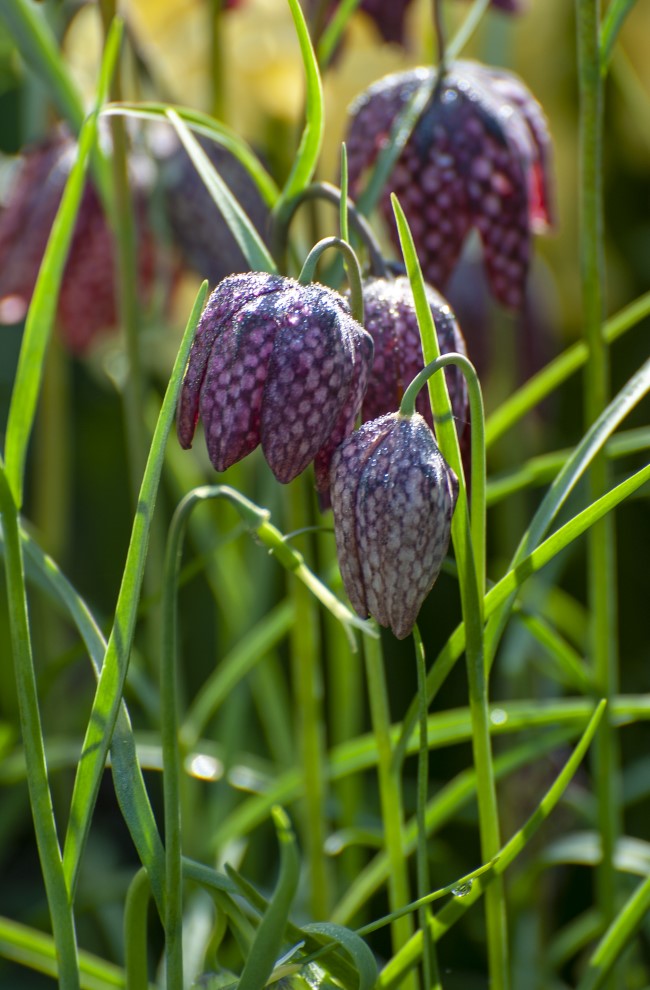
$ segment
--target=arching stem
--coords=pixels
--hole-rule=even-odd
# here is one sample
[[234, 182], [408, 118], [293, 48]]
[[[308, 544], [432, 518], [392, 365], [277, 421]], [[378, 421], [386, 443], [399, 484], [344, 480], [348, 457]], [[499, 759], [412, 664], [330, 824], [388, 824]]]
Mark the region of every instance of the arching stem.
[[350, 244], [338, 237], [332, 236], [321, 240], [312, 248], [303, 265], [299, 278], [301, 284], [306, 285], [314, 279], [316, 268], [322, 254], [329, 248], [336, 248], [344, 257], [350, 285], [350, 304], [353, 317], [362, 325], [364, 320], [364, 308], [361, 269], [356, 254]]

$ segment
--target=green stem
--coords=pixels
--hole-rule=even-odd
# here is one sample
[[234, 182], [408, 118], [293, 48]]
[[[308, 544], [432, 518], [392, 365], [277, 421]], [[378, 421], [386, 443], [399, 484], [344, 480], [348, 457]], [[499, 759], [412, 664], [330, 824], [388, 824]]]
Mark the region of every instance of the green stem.
[[[270, 241], [273, 255], [277, 260], [285, 255], [289, 227], [298, 209], [304, 202], [312, 200], [322, 200], [330, 203], [341, 211], [343, 198], [341, 189], [330, 183], [322, 181], [312, 183], [287, 203], [282, 213], [272, 215]], [[359, 237], [367, 251], [371, 271], [376, 277], [386, 277], [386, 265], [382, 255], [381, 248], [369, 223], [351, 199], [347, 198], [346, 209], [348, 221], [355, 234]], [[344, 240], [349, 239], [341, 235]]]
[[[430, 892], [427, 839], [427, 823], [426, 819], [428, 782], [428, 725], [427, 720], [428, 710], [426, 686], [426, 660], [423, 642], [417, 624], [413, 630], [415, 647], [419, 709], [419, 739], [416, 818], [417, 818], [417, 895], [419, 900], [425, 898]], [[441, 986], [435, 944], [430, 927], [431, 911], [427, 904], [422, 904], [418, 909], [419, 926], [423, 933], [423, 973], [425, 990], [440, 990]]]
[[460, 28], [448, 45], [446, 50], [447, 60], [450, 61], [458, 57], [471, 38], [487, 10], [490, 4], [491, 0], [475, 0]]
[[[577, 0], [577, 27], [580, 98], [580, 250], [584, 336], [589, 350], [585, 370], [584, 420], [586, 429], [598, 418], [609, 399], [609, 353], [601, 331], [604, 307], [603, 288], [605, 279], [602, 188], [603, 98], [599, 42], [600, 0]], [[609, 514], [590, 530], [588, 538], [588, 593], [590, 609], [590, 640], [596, 691], [609, 700], [618, 690], [618, 661], [616, 641], [617, 607], [615, 588], [616, 552], [614, 514]], [[616, 839], [620, 831], [617, 740], [608, 709], [597, 733], [594, 748], [594, 773], [598, 820], [603, 852], [602, 859], [596, 873], [596, 899], [605, 924], [611, 923], [616, 915], [616, 875], [613, 858]], [[610, 486], [610, 467], [602, 451], [593, 461], [588, 481], [591, 500], [595, 502]]]
[[28, 787], [36, 840], [47, 897], [56, 949], [60, 990], [78, 990], [80, 985], [79, 966], [71, 897], [65, 879], [50, 792], [32, 652], [27, 606], [24, 565], [19, 529], [18, 510], [10, 490], [4, 467], [0, 462], [0, 513], [2, 521], [10, 630]]
[[[474, 762], [477, 776], [477, 792], [482, 856], [485, 861], [492, 859], [500, 847], [499, 820], [491, 748], [488, 697], [488, 679], [485, 654], [483, 592], [485, 585], [483, 537], [478, 558], [481, 568], [479, 572], [474, 551], [459, 444], [444, 376], [433, 376], [428, 379], [429, 393], [441, 452], [459, 479], [459, 493], [451, 529], [452, 540], [458, 569], [460, 594], [466, 641], [466, 653]], [[420, 332], [425, 367], [441, 357], [433, 318], [426, 294], [425, 283], [407, 220], [394, 194], [392, 198], [404, 259], [413, 293]], [[506, 990], [509, 984], [507, 933], [504, 883], [499, 879], [486, 891], [486, 914], [489, 972], [493, 990]], [[477, 441], [474, 431], [483, 434], [484, 426], [476, 423], [472, 415], [473, 442]], [[472, 388], [476, 402], [476, 384]], [[476, 411], [482, 423], [482, 411]]]
[[[391, 911], [396, 911], [408, 904], [410, 899], [404, 836], [402, 799], [399, 768], [394, 766], [392, 750], [390, 716], [381, 641], [368, 638], [364, 641], [364, 652], [372, 726], [377, 748], [377, 768], [385, 846], [390, 865], [388, 881], [388, 896]], [[391, 926], [393, 953], [398, 952], [413, 934], [413, 923], [410, 916], [403, 916], [394, 921]]]
[[[139, 482], [143, 472], [147, 454], [146, 433], [144, 422], [144, 395], [139, 335], [140, 318], [137, 285], [138, 257], [133, 205], [129, 184], [126, 131], [124, 117], [110, 116], [112, 147], [113, 216], [108, 219], [113, 224], [120, 322], [124, 329], [128, 362], [128, 374], [123, 394], [125, 426], [129, 452], [131, 489], [133, 501], [137, 501]], [[102, 0], [100, 6], [106, 36], [116, 13], [116, 0]], [[119, 60], [115, 68], [110, 97], [115, 101], [122, 101], [122, 87]]]
[[338, 237], [331, 236], [321, 240], [310, 251], [304, 263], [299, 276], [299, 282], [304, 285], [314, 280], [315, 271], [319, 260], [324, 251], [330, 248], [335, 248], [340, 251], [344, 258], [350, 286], [350, 306], [353, 317], [363, 326], [364, 320], [364, 305], [362, 281], [360, 266], [355, 252], [350, 244]]
[[[313, 597], [301, 581], [291, 581], [290, 594], [294, 608], [294, 618], [290, 635], [292, 678], [294, 687], [300, 763], [305, 802], [303, 833], [310, 880], [311, 913], [316, 920], [326, 918], [330, 909], [327, 872], [324, 849], [326, 816], [325, 811], [326, 794], [323, 693], [321, 662], [322, 647], [318, 618]], [[300, 477], [290, 488], [290, 506], [292, 525], [298, 528], [310, 525], [310, 517], [305, 479]]]

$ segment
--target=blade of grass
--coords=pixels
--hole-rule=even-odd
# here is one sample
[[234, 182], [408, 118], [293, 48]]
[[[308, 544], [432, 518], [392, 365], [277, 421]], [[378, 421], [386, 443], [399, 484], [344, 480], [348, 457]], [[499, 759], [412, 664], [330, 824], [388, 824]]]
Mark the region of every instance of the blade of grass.
[[[527, 413], [547, 397], [587, 362], [588, 348], [584, 341], [580, 341], [567, 349], [502, 402], [486, 420], [486, 444], [488, 448], [521, 419]], [[606, 343], [612, 343], [644, 319], [650, 314], [650, 292], [647, 292], [604, 323], [602, 331]]]
[[79, 134], [86, 115], [81, 96], [58, 49], [56, 40], [45, 18], [43, 9], [27, 0], [0, 0], [0, 18], [4, 20], [25, 62], [44, 83], [48, 94], [53, 100], [62, 117], [68, 121], [73, 132]]
[[[477, 774], [480, 841], [483, 859], [490, 861], [500, 846], [499, 816], [493, 770], [488, 707], [488, 687], [489, 667], [486, 661], [484, 638], [485, 538], [485, 499], [472, 501], [473, 517], [469, 518], [467, 493], [459, 445], [444, 374], [429, 378], [428, 387], [440, 451], [458, 477], [459, 493], [451, 527], [451, 534], [459, 578], [459, 586], [466, 641], [465, 646], [470, 708], [473, 722], [472, 747]], [[431, 308], [427, 299], [424, 280], [408, 223], [396, 197], [391, 195], [403, 255], [413, 295], [421, 338], [425, 367], [441, 357]], [[509, 982], [505, 889], [501, 880], [497, 880], [487, 894], [485, 903], [490, 981], [496, 990], [507, 990]], [[472, 402], [472, 470], [477, 472], [471, 483], [482, 494], [485, 490], [485, 457], [483, 409], [480, 386], [474, 373], [468, 380]], [[393, 757], [399, 768], [401, 753], [396, 750]]]
[[105, 47], [99, 77], [96, 106], [84, 123], [81, 130], [77, 157], [69, 174], [40, 268], [26, 322], [8, 416], [6, 435], [6, 466], [8, 482], [18, 509], [22, 506], [24, 466], [41, 383], [46, 349], [55, 319], [59, 292], [66, 260], [83, 191], [88, 160], [96, 142], [98, 111], [107, 97], [122, 38], [122, 24], [115, 21]]
[[[456, 897], [434, 917], [432, 924], [434, 937], [438, 941], [449, 930], [482, 895], [493, 881], [495, 876], [501, 876], [526, 846], [542, 824], [555, 808], [582, 761], [591, 743], [605, 708], [605, 702], [601, 701], [595, 709], [584, 733], [567, 762], [526, 823], [503, 847], [494, 858], [492, 868], [476, 877], [469, 890]], [[389, 961], [380, 974], [376, 987], [382, 990], [388, 990], [399, 985], [405, 975], [417, 962], [422, 950], [423, 933], [419, 930], [400, 954]]]
[[[0, 956], [22, 965], [27, 968], [59, 980], [59, 986], [63, 987], [61, 970], [57, 960], [55, 942], [49, 935], [7, 918], [0, 917]], [[113, 990], [125, 987], [125, 975], [122, 969], [88, 952], [82, 950], [79, 954], [80, 974], [80, 990]], [[145, 983], [143, 990], [154, 990]]]
[[119, 101], [107, 103], [102, 109], [102, 116], [118, 115], [143, 120], [163, 121], [168, 120], [168, 111], [173, 110], [176, 115], [186, 123], [191, 130], [206, 137], [222, 146], [234, 156], [246, 170], [254, 182], [267, 205], [273, 206], [280, 193], [276, 183], [247, 143], [235, 132], [209, 115], [193, 109], [177, 105], [152, 101], [142, 102]]
[[626, 901], [622, 908], [618, 908], [615, 919], [611, 923], [591, 957], [586, 971], [578, 985], [578, 990], [596, 990], [610, 979], [613, 969], [625, 948], [634, 936], [646, 918], [650, 907], [650, 876], [638, 885], [631, 897]]
[[627, 16], [635, 5], [637, 0], [613, 0], [608, 6], [600, 26], [600, 58], [601, 74], [606, 74], [617, 38]]
[[280, 872], [275, 891], [259, 926], [249, 955], [246, 961], [238, 984], [239, 990], [262, 990], [273, 970], [275, 961], [279, 956], [291, 905], [297, 889], [299, 876], [299, 860], [296, 842], [286, 813], [276, 805], [272, 812], [280, 849]]
[[76, 990], [80, 986], [77, 944], [70, 892], [63, 869], [50, 788], [34, 667], [17, 508], [13, 499], [4, 465], [0, 463], [0, 514], [4, 538], [7, 595], [12, 657], [25, 759], [28, 789], [37, 848], [47, 897], [62, 990]]
[[317, 59], [312, 44], [308, 28], [300, 4], [297, 0], [288, 0], [301, 52], [305, 74], [306, 88], [306, 115], [305, 124], [292, 170], [283, 188], [276, 210], [281, 213], [285, 204], [302, 191], [310, 183], [317, 165], [321, 150], [325, 123], [323, 89]]
[[[164, 853], [155, 818], [147, 793], [136, 751], [136, 745], [127, 708], [123, 700], [120, 705], [110, 750], [113, 781], [119, 805], [140, 858], [147, 871], [158, 909], [162, 914], [164, 897]], [[92, 614], [85, 603], [55, 563], [27, 533], [20, 531], [27, 564], [32, 566], [41, 579], [45, 588], [58, 599], [75, 624], [88, 651], [95, 675], [99, 678], [106, 650], [106, 642]]]
[[64, 870], [70, 889], [74, 889], [99, 787], [119, 708], [130, 655], [146, 558], [147, 546], [167, 439], [172, 425], [178, 395], [192, 340], [207, 293], [207, 283], [204, 282], [198, 293], [184, 333], [160, 412], [153, 438], [142, 483], [113, 624], [85, 737], [74, 786], [69, 822], [64, 849]]

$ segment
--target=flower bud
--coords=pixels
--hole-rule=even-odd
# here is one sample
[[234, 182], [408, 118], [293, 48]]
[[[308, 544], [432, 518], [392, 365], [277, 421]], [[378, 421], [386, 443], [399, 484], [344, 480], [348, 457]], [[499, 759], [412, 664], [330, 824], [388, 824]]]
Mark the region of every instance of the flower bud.
[[458, 480], [440, 453], [430, 428], [418, 413], [408, 418], [394, 412], [365, 423], [337, 449], [332, 459], [330, 490], [340, 571], [351, 604], [361, 617], [372, 615], [380, 625], [390, 627], [397, 638], [403, 639], [411, 632], [422, 604], [437, 578], [448, 547], [452, 517], [458, 493]]
[[329, 463], [333, 449], [352, 429], [363, 395], [372, 358], [372, 339], [351, 316], [346, 301], [336, 292], [316, 283], [304, 285], [290, 278], [258, 272], [226, 277], [211, 295], [198, 326], [180, 396], [177, 417], [177, 432], [182, 447], [190, 448], [199, 414], [203, 422], [210, 459], [217, 471], [224, 471], [261, 444], [268, 464], [279, 482], [291, 482], [318, 454], [322, 479], [329, 480]]

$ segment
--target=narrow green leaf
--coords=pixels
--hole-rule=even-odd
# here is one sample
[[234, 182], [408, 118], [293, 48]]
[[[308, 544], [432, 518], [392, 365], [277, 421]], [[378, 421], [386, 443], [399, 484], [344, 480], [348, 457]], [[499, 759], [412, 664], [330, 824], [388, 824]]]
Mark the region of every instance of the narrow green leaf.
[[135, 627], [150, 531], [167, 439], [172, 425], [178, 395], [192, 340], [207, 293], [205, 281], [199, 291], [183, 337], [161, 408], [143, 478], [113, 624], [85, 737], [74, 786], [69, 822], [64, 849], [64, 868], [70, 889], [74, 890], [82, 854], [88, 834], [97, 795], [121, 700]]
[[75, 135], [80, 132], [85, 114], [82, 98], [58, 49], [56, 40], [47, 22], [43, 8], [27, 0], [0, 0], [0, 19], [4, 20], [24, 60], [44, 84], [61, 115], [69, 124]]
[[[7, 918], [0, 917], [0, 956], [34, 971], [42, 973], [55, 979], [60, 976], [55, 944], [51, 936]], [[122, 969], [88, 952], [82, 950], [79, 954], [80, 974], [80, 990], [112, 990], [125, 988], [125, 975]], [[149, 985], [145, 984], [141, 990], [154, 990]]]
[[331, 18], [327, 24], [317, 45], [318, 60], [322, 70], [329, 64], [345, 29], [351, 17], [360, 4], [361, 0], [341, 0]]
[[591, 957], [586, 971], [576, 990], [596, 990], [603, 985], [615, 964], [646, 918], [650, 907], [650, 875], [638, 886], [632, 895], [622, 907], [618, 909], [616, 917], [603, 936]]
[[246, 170], [256, 185], [262, 197], [268, 206], [273, 206], [278, 199], [279, 191], [276, 183], [247, 143], [234, 131], [209, 115], [190, 108], [153, 101], [149, 102], [115, 102], [106, 104], [102, 110], [102, 115], [108, 116], [113, 115], [125, 116], [134, 119], [161, 121], [168, 120], [168, 111], [172, 110], [194, 131], [217, 143], [232, 154]]
[[[340, 946], [350, 957], [358, 973], [358, 990], [372, 990], [377, 980], [378, 970], [375, 958], [369, 947], [361, 937], [346, 927], [328, 922], [316, 922], [303, 926], [303, 931], [324, 936], [334, 944]], [[324, 956], [323, 950], [317, 953], [319, 960]]]
[[284, 204], [301, 192], [310, 182], [314, 174], [319, 158], [322, 145], [325, 121], [322, 83], [317, 60], [299, 0], [288, 0], [301, 52], [305, 72], [306, 88], [305, 104], [306, 108], [306, 120], [293, 167], [282, 191], [281, 199], [277, 209], [281, 211]]
[[297, 888], [299, 876], [299, 860], [296, 842], [288, 817], [282, 809], [276, 806], [273, 810], [273, 816], [280, 848], [280, 874], [274, 893], [257, 931], [249, 956], [245, 963], [238, 985], [239, 990], [262, 990], [273, 970], [276, 961], [280, 954], [289, 913]]
[[[588, 355], [588, 347], [584, 341], [580, 341], [567, 349], [527, 381], [509, 397], [502, 402], [486, 421], [486, 444], [488, 448], [526, 414], [550, 394], [586, 363]], [[603, 337], [607, 343], [612, 343], [650, 314], [650, 292], [647, 292], [607, 321], [603, 327]]]
[[620, 31], [627, 16], [635, 5], [638, 0], [613, 0], [608, 6], [602, 21], [600, 31], [600, 51], [601, 73], [606, 74], [612, 56], [614, 47]]
[[[450, 929], [481, 896], [496, 876], [501, 876], [525, 847], [555, 807], [575, 774], [589, 747], [605, 709], [605, 702], [601, 701], [596, 708], [583, 735], [562, 770], [524, 826], [506, 843], [492, 861], [492, 868], [477, 876], [468, 891], [463, 891], [463, 895], [454, 897], [434, 918], [432, 923], [434, 937], [438, 940]], [[405, 975], [418, 963], [422, 950], [422, 932], [418, 930], [406, 946], [389, 961], [380, 974], [376, 987], [380, 990], [390, 990], [399, 986]]]
[[[140, 859], [147, 871], [158, 909], [162, 912], [164, 896], [164, 853], [154, 814], [150, 804], [136, 750], [136, 745], [127, 708], [121, 701], [111, 744], [111, 767], [117, 799]], [[76, 626], [89, 654], [95, 675], [99, 678], [106, 650], [106, 642], [88, 606], [52, 560], [26, 532], [20, 531], [28, 570], [39, 576], [43, 587], [61, 604]], [[48, 746], [48, 763], [52, 763]]]
[[168, 110], [167, 114], [196, 169], [217, 206], [252, 270], [258, 271], [275, 272], [276, 266], [259, 234], [249, 218], [220, 176], [197, 140], [179, 116], [172, 110]]
[[22, 504], [24, 466], [41, 384], [46, 349], [54, 323], [63, 273], [85, 182], [87, 165], [96, 141], [98, 110], [106, 98], [121, 44], [122, 24], [116, 21], [113, 25], [104, 50], [99, 82], [96, 108], [85, 121], [81, 130], [77, 157], [68, 177], [61, 202], [50, 234], [27, 317], [8, 417], [6, 436], [6, 465], [8, 481], [18, 510]]

